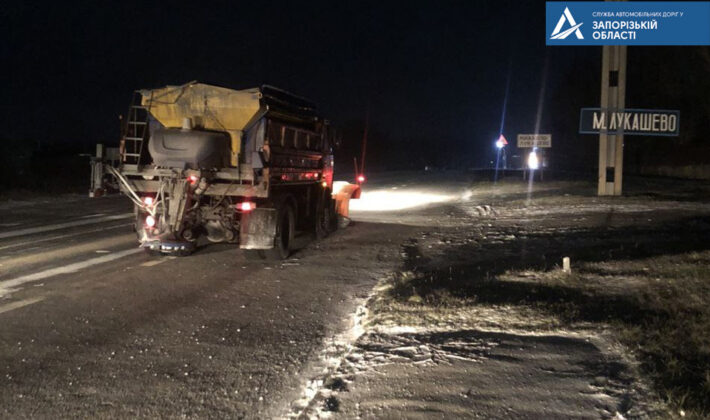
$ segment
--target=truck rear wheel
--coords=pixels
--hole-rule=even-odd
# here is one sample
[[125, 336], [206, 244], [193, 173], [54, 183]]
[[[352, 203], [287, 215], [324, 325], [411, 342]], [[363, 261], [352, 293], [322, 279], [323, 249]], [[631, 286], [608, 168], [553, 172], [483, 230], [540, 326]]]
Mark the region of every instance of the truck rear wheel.
[[274, 240], [274, 248], [265, 251], [267, 258], [271, 260], [282, 260], [287, 258], [290, 254], [291, 248], [295, 234], [295, 215], [291, 206], [285, 203], [278, 211], [278, 221], [276, 229], [276, 234]]
[[330, 196], [330, 191], [326, 189], [322, 193], [320, 198], [316, 206], [315, 219], [315, 231], [316, 239], [322, 239], [328, 236], [334, 229], [337, 222], [335, 213], [334, 202]]
[[278, 209], [276, 229], [276, 233], [274, 239], [273, 248], [264, 250], [245, 250], [245, 255], [248, 260], [273, 260], [275, 261], [287, 259], [290, 254], [292, 244], [295, 233], [295, 215], [291, 206], [287, 204], [283, 204], [281, 208]]

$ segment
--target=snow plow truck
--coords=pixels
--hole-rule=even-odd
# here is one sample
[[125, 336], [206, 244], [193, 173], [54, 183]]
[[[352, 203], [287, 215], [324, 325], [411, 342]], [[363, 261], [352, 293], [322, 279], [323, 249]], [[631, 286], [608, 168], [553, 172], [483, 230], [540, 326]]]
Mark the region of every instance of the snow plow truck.
[[235, 90], [194, 82], [183, 85], [135, 91], [126, 118], [122, 119], [122, 134], [117, 156], [112, 158], [98, 146], [97, 155], [92, 161], [91, 196], [101, 196], [107, 184], [112, 184], [134, 202], [135, 229], [140, 245], [150, 252], [186, 255], [193, 251], [198, 240], [204, 238], [211, 242], [237, 243], [249, 256], [257, 258], [282, 259], [289, 257], [296, 231], [312, 230], [317, 238], [325, 237], [338, 226], [338, 211], [346, 217], [348, 199], [359, 197], [359, 186], [348, 184], [333, 196], [333, 148], [336, 142], [334, 131], [327, 121], [318, 115], [315, 105], [308, 100], [272, 86]]

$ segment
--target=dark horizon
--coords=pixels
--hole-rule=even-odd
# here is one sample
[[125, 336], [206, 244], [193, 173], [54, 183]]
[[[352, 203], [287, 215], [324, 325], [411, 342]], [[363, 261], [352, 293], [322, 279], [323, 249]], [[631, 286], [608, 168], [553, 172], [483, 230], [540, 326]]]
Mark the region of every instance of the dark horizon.
[[[1, 30], [8, 41], [1, 51], [6, 83], [0, 107], [5, 129], [2, 138], [64, 149], [91, 151], [95, 143], [117, 144], [119, 137], [119, 114], [125, 114], [132, 90], [196, 81], [239, 89], [268, 83], [316, 101], [322, 114], [339, 126], [346, 137], [348, 153], [356, 153], [366, 113], [370, 114], [371, 129], [368, 161], [386, 167], [393, 146], [408, 152], [398, 155], [395, 163], [478, 166], [488, 163], [500, 128], [508, 74], [510, 81], [503, 133], [514, 147], [516, 134], [533, 132], [539, 117], [539, 131], [553, 133], [553, 151], [568, 161], [564, 164], [593, 166], [596, 162], [596, 137], [577, 134], [579, 108], [598, 105], [601, 47], [545, 47], [544, 1], [460, 2], [442, 5], [426, 2], [378, 4], [374, 2], [286, 4], [275, 2], [237, 6], [229, 2], [213, 6], [170, 8], [127, 2], [104, 7], [94, 5], [68, 8], [60, 4], [10, 4], [1, 12], [7, 25]], [[707, 143], [696, 134], [709, 129], [705, 110], [710, 109], [710, 101], [706, 97], [708, 82], [702, 48], [678, 47], [652, 48], [629, 47], [628, 107], [681, 109], [681, 142]], [[665, 65], [657, 70], [647, 71], [660, 60]], [[634, 139], [637, 146], [654, 140]], [[684, 85], [684, 77], [694, 82]]]

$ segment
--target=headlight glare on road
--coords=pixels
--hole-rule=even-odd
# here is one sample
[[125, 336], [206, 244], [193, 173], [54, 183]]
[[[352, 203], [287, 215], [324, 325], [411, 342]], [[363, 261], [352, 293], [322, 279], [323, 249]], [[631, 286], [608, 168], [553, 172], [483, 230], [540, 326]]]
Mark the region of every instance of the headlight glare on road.
[[362, 192], [359, 200], [354, 200], [350, 202], [350, 209], [354, 211], [393, 211], [419, 207], [431, 204], [444, 202], [453, 200], [456, 197], [421, 191], [393, 191], [379, 190], [381, 191]]

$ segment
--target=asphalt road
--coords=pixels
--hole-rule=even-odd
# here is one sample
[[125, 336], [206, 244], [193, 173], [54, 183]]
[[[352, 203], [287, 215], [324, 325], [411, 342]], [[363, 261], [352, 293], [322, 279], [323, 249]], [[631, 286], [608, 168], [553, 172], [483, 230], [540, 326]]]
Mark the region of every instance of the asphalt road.
[[[530, 237], [552, 232], [569, 248], [585, 238], [597, 245], [618, 227], [663, 230], [639, 241], [657, 243], [689, 216], [708, 213], [707, 202], [697, 200], [697, 186], [666, 188], [672, 195], [655, 196], [645, 183], [622, 200], [593, 198], [593, 185], [541, 183], [533, 191], [517, 179], [495, 187], [486, 182], [475, 184], [461, 175], [400, 174], [369, 183], [361, 200], [352, 202], [353, 224], [319, 242], [303, 233], [291, 259], [277, 263], [247, 261], [235, 245], [207, 245], [188, 257], [153, 257], [136, 248], [130, 201], [120, 196], [91, 199], [79, 195], [0, 203], [0, 418], [273, 418], [317, 416], [333, 397], [340, 403], [339, 417], [400, 417], [437, 412], [444, 418], [469, 416], [475, 412], [486, 418], [518, 412], [543, 413], [549, 405], [564, 419], [581, 406], [582, 417], [603, 418], [628, 409], [624, 395], [635, 395], [637, 385], [622, 384], [621, 389], [605, 389], [588, 402], [578, 389], [593, 389], [598, 372], [588, 366], [590, 360], [617, 360], [606, 344], [586, 345], [593, 337], [572, 337], [572, 348], [555, 336], [544, 346], [532, 339], [535, 321], [526, 315], [513, 323], [510, 312], [479, 314], [474, 304], [471, 330], [454, 336], [456, 357], [471, 353], [470, 370], [435, 361], [442, 353], [439, 333], [430, 329], [432, 317], [423, 316], [424, 327], [415, 338], [418, 344], [410, 366], [400, 353], [410, 336], [401, 336], [405, 320], [382, 334], [356, 322], [366, 318], [362, 306], [388, 277], [433, 261], [451, 277], [451, 264], [488, 265], [499, 271], [522, 264], [517, 255], [544, 258], [551, 245], [532, 244], [528, 254], [518, 252]], [[476, 343], [489, 331], [476, 325], [500, 318], [518, 325], [497, 327], [504, 335], [486, 338], [488, 343], [523, 343], [500, 347], [511, 355], [481, 358]], [[536, 395], [545, 394], [550, 372], [576, 372], [567, 391], [537, 405]], [[497, 398], [468, 398], [479, 390], [510, 383], [527, 393], [491, 392]], [[545, 360], [563, 360], [552, 369], [538, 369], [524, 343], [530, 343]], [[351, 382], [349, 391], [335, 397], [325, 386], [335, 378]], [[372, 337], [392, 340], [372, 354]], [[391, 346], [400, 368], [388, 367], [386, 355]], [[594, 229], [592, 239], [569, 233], [575, 229]], [[544, 208], [530, 201], [531, 196], [549, 198]], [[460, 253], [443, 252], [457, 244], [467, 244]], [[428, 402], [441, 400], [447, 404], [427, 406]], [[516, 359], [521, 363], [506, 366], [503, 362]], [[670, 241], [669, 249], [684, 243]], [[379, 372], [379, 359], [387, 366]], [[509, 373], [505, 383], [500, 372]]]
[[59, 196], [36, 201], [0, 203], [0, 418], [103, 418], [150, 417], [249, 418], [282, 417], [298, 411], [293, 402], [307, 394], [308, 381], [322, 370], [321, 352], [331, 338], [348, 329], [353, 314], [377, 280], [401, 263], [400, 245], [416, 227], [374, 220], [356, 223], [316, 243], [307, 235], [300, 237], [300, 248], [291, 259], [282, 263], [248, 262], [234, 245], [210, 245], [185, 258], [149, 256], [136, 247], [130, 203], [124, 196], [89, 199], [80, 196]]

